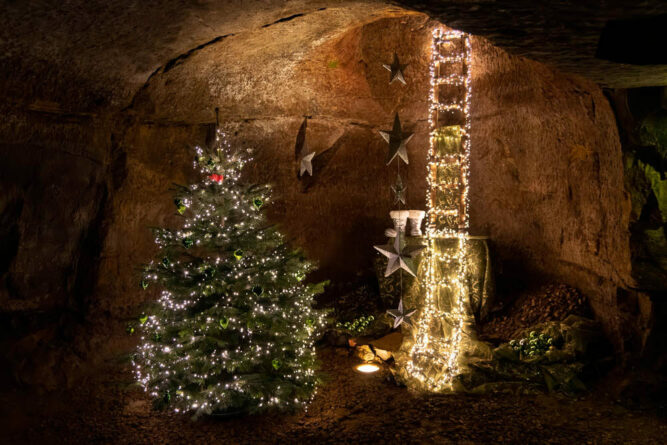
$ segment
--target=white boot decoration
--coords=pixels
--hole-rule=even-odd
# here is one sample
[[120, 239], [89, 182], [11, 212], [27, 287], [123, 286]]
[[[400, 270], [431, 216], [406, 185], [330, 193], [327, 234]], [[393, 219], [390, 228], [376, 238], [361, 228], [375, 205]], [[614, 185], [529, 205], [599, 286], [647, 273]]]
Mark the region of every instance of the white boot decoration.
[[425, 211], [421, 210], [409, 210], [410, 236], [421, 236], [422, 232], [421, 228], [422, 222], [425, 216]]
[[397, 233], [404, 234], [406, 230], [407, 222], [408, 217], [410, 212], [407, 210], [396, 210], [390, 212], [390, 216], [394, 224], [394, 227]]

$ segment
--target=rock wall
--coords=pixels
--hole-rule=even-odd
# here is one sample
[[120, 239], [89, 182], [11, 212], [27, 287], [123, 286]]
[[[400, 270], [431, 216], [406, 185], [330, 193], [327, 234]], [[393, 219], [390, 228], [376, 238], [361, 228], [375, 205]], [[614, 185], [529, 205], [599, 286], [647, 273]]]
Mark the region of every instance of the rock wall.
[[[248, 53], [237, 65], [229, 66], [228, 59], [244, 51], [242, 42], [226, 41], [224, 52], [214, 46], [192, 57], [187, 65], [157, 79], [143, 93], [138, 111], [149, 110], [156, 119], [181, 121], [193, 116], [204, 121], [214, 107], [221, 103], [221, 119], [235, 143], [257, 148], [257, 161], [250, 166], [249, 179], [274, 183], [280, 200], [268, 210], [291, 238], [321, 264], [322, 275], [340, 280], [367, 269], [373, 253], [367, 247], [381, 240], [387, 211], [393, 207], [388, 189], [396, 173], [382, 164], [385, 146], [375, 131], [389, 126], [392, 113], [396, 110], [416, 135], [410, 145], [411, 164], [404, 175], [408, 177], [409, 207], [423, 209], [425, 192], [426, 112], [429, 30], [424, 18], [383, 19], [348, 31], [310, 49], [289, 54], [285, 60], [265, 62], [266, 54]], [[501, 283], [514, 290], [528, 284], [554, 280], [577, 286], [590, 297], [594, 309], [618, 343], [624, 320], [616, 300], [617, 287], [630, 287], [627, 200], [622, 189], [623, 173], [619, 139], [612, 110], [596, 84], [518, 57], [511, 56], [482, 39], [474, 39], [474, 51], [471, 221], [473, 233], [490, 236], [496, 251]], [[309, 115], [308, 140], [319, 153], [332, 146], [337, 150], [331, 162], [306, 191], [294, 174], [293, 143], [303, 115]], [[395, 49], [408, 63], [408, 86], [387, 85], [387, 73], [379, 66]], [[138, 233], [135, 227], [127, 226], [127, 237]]]
[[86, 348], [85, 344], [75, 345], [77, 326], [86, 320], [90, 304], [94, 299], [101, 240], [104, 236], [106, 203], [115, 186], [111, 169], [115, 152], [109, 122], [89, 115], [71, 115], [39, 110], [15, 110], [4, 108], [0, 131], [0, 191], [0, 257], [0, 341], [3, 372], [15, 374], [3, 382], [14, 380], [37, 383], [53, 379], [55, 369], [59, 380], [66, 380], [67, 370], [78, 366], [76, 355], [61, 363], [63, 352], [54, 346], [54, 339], [64, 340], [75, 348]]
[[[377, 131], [392, 128], [393, 114], [398, 110], [405, 128], [416, 133], [410, 144], [410, 165], [400, 172], [408, 188], [408, 207], [423, 208], [425, 203], [427, 124], [429, 22], [424, 16], [398, 18], [386, 18], [339, 33], [303, 51], [304, 37], [279, 45], [281, 29], [267, 31], [263, 38], [277, 45], [258, 52], [246, 52], [247, 42], [230, 40], [219, 47], [212, 46], [191, 57], [188, 63], [156, 79], [141, 93], [132, 112], [157, 123], [137, 123], [128, 129], [123, 144], [127, 153], [127, 179], [113, 202], [111, 230], [104, 251], [99, 294], [116, 296], [106, 309], [129, 315], [128, 308], [152, 294], [139, 292], [137, 266], [149, 257], [151, 238], [146, 227], [164, 224], [175, 211], [167, 189], [170, 181], [182, 183], [191, 172], [192, 145], [205, 143], [208, 125], [195, 123], [215, 120], [214, 108], [219, 107], [219, 119], [232, 144], [255, 149], [255, 161], [246, 167], [246, 180], [274, 184], [276, 200], [266, 211], [290, 239], [320, 265], [319, 277], [342, 281], [369, 271], [374, 253], [371, 245], [384, 242], [384, 229], [392, 224], [387, 213], [394, 208], [390, 186], [396, 179], [396, 169], [385, 166], [386, 144]], [[318, 154], [331, 149], [327, 166], [312, 178], [298, 180], [294, 143], [304, 116], [308, 116], [307, 142]], [[409, 66], [406, 70], [408, 85], [388, 84], [389, 74], [381, 65], [390, 61], [395, 50]], [[288, 48], [299, 48], [276, 62], [270, 59], [273, 52], [285, 52]]]
[[631, 287], [629, 239], [629, 203], [623, 188], [623, 166], [620, 142], [613, 112], [607, 100], [596, 85], [581, 78], [566, 75], [535, 62], [511, 56], [480, 39], [475, 39], [472, 115], [471, 204], [471, 223], [473, 232], [490, 236], [496, 252], [501, 282], [510, 288], [546, 280], [562, 281], [580, 289], [588, 296], [595, 312], [619, 346], [625, 321], [617, 300], [617, 287]]
[[[256, 158], [246, 172], [248, 180], [274, 183], [277, 200], [266, 211], [291, 239], [320, 264], [319, 277], [343, 280], [369, 270], [375, 254], [371, 246], [384, 240], [383, 231], [390, 223], [387, 213], [394, 207], [390, 190], [397, 171], [383, 165], [387, 147], [376, 130], [390, 128], [397, 110], [407, 130], [416, 132], [409, 145], [410, 165], [401, 171], [408, 188], [408, 208], [424, 208], [426, 180], [428, 69], [431, 25], [427, 17], [386, 12], [374, 17], [357, 17], [353, 26], [335, 11], [312, 22], [294, 20], [214, 42], [155, 72], [125, 107], [76, 114], [59, 109], [26, 110], [25, 104], [8, 109], [8, 118], [0, 125], [3, 191], [1, 219], [11, 223], [1, 228], [0, 310], [7, 323], [1, 340], [7, 347], [6, 366], [21, 382], [53, 385], [73, 374], [67, 370], [107, 349], [109, 327], [135, 316], [154, 290], [143, 292], [138, 285], [140, 264], [150, 258], [154, 248], [149, 226], [178, 224], [169, 189], [171, 182], [186, 183], [193, 178], [191, 146], [205, 143], [216, 109], [232, 143], [255, 148]], [[615, 300], [616, 287], [628, 285], [627, 209], [624, 205], [620, 148], [613, 116], [598, 86], [500, 51], [481, 39], [475, 39], [471, 219], [474, 232], [491, 236], [504, 281], [511, 287], [521, 277], [562, 281], [581, 288], [592, 299], [594, 308], [611, 334], [619, 339], [621, 313]], [[294, 141], [305, 114], [309, 117], [307, 139], [318, 154], [330, 148], [331, 160], [311, 181], [297, 180]], [[390, 61], [395, 51], [407, 66], [408, 85], [388, 84], [389, 73], [380, 65]], [[52, 347], [57, 339], [73, 345], [66, 360], [63, 348]]]

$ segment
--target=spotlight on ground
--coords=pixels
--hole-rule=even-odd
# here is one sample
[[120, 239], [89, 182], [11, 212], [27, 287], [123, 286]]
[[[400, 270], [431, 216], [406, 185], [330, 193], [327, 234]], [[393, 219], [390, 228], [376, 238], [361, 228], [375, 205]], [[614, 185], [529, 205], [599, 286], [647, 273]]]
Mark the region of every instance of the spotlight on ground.
[[366, 362], [356, 366], [355, 369], [359, 372], [366, 374], [369, 374], [377, 372], [380, 368], [377, 364], [370, 362]]

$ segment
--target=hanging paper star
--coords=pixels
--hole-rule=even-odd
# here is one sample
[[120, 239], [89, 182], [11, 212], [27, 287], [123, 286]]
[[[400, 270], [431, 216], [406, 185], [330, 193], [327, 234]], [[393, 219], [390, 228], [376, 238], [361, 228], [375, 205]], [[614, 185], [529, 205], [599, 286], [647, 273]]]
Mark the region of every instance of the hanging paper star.
[[392, 84], [396, 79], [405, 85], [406, 83], [403, 73], [403, 71], [408, 64], [400, 64], [398, 57], [396, 53], [394, 53], [393, 61], [391, 65], [383, 64], [383, 67], [389, 71], [390, 71], [390, 79], [389, 84]]
[[409, 164], [406, 146], [413, 136], [413, 133], [403, 133], [402, 130], [400, 120], [398, 114], [396, 113], [392, 131], [381, 130], [379, 133], [389, 145], [389, 149], [386, 164], [389, 165], [397, 155], [407, 164]]
[[394, 203], [401, 203], [405, 205], [406, 203], [405, 197], [405, 193], [407, 189], [407, 187], [403, 185], [402, 180], [400, 174], [399, 174], [395, 185], [391, 186], [391, 188], [395, 195]]
[[303, 146], [300, 155], [300, 165], [299, 176], [302, 176], [306, 171], [312, 177], [313, 171], [312, 160], [316, 153], [317, 152], [312, 152], [308, 153], [309, 150], [307, 145], [304, 141]]
[[389, 244], [380, 246], [374, 246], [374, 248], [389, 259], [385, 273], [385, 278], [400, 269], [403, 269], [411, 275], [416, 277], [416, 270], [413, 259], [416, 256], [426, 247], [422, 245], [417, 245], [401, 247], [400, 234], [395, 238], [393, 245]]
[[402, 299], [399, 302], [398, 309], [393, 309], [387, 310], [387, 313], [393, 317], [394, 317], [394, 321], [393, 328], [395, 329], [404, 323], [411, 327], [413, 327], [411, 317], [416, 311], [416, 309], [404, 309]]

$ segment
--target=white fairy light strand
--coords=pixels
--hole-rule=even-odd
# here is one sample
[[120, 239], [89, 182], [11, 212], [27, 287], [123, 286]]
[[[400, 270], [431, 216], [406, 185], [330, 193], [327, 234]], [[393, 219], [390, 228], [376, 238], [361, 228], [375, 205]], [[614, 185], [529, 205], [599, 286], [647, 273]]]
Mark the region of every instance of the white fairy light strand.
[[[467, 240], [469, 226], [468, 215], [468, 195], [470, 150], [471, 50], [469, 35], [457, 31], [448, 31], [438, 28], [433, 31], [432, 49], [432, 62], [430, 67], [431, 87], [429, 98], [429, 123], [431, 131], [427, 163], [427, 225], [426, 232], [427, 244], [425, 276], [422, 282], [425, 297], [416, 326], [413, 345], [406, 366], [408, 373], [434, 392], [451, 388], [451, 382], [458, 373], [465, 312], [464, 302], [467, 296], [466, 276]], [[447, 127], [447, 134], [443, 135], [443, 129], [439, 125], [438, 113], [443, 111], [460, 111], [463, 115], [463, 126]], [[458, 140], [463, 149], [457, 154], [444, 154], [436, 151], [436, 145], [448, 136], [453, 144]], [[442, 86], [463, 86], [463, 97], [453, 97], [446, 102], [441, 102], [438, 89]], [[436, 299], [441, 292], [449, 292], [453, 298], [453, 308], [444, 311], [437, 308]], [[451, 326], [450, 337], [445, 339], [431, 335], [433, 325], [443, 323]], [[438, 241], [445, 239], [457, 240], [454, 253], [439, 251], [443, 248]], [[461, 63], [461, 72], [440, 75], [442, 65]], [[441, 276], [443, 270], [456, 270], [452, 276]], [[443, 203], [433, 197], [437, 195], [442, 198]], [[443, 56], [442, 51], [447, 51], [448, 56]], [[444, 175], [444, 171], [455, 174]], [[458, 180], [451, 180], [458, 174]], [[434, 369], [442, 370], [434, 373]]]
[[[163, 286], [158, 302], [159, 316], [151, 315], [143, 322], [140, 347], [133, 360], [134, 373], [137, 380], [154, 399], [168, 396], [170, 405], [175, 412], [188, 412], [199, 415], [225, 409], [239, 399], [250, 400], [260, 409], [272, 407], [306, 406], [315, 395], [316, 390], [314, 333], [327, 325], [324, 313], [311, 308], [313, 291], [301, 281], [312, 266], [305, 261], [287, 271], [282, 265], [288, 260], [283, 236], [277, 232], [271, 233], [273, 245], [278, 245], [270, 256], [247, 254], [235, 259], [226, 251], [232, 242], [255, 235], [258, 243], [268, 236], [261, 228], [265, 225], [263, 213], [250, 201], [247, 189], [240, 185], [241, 169], [253, 159], [245, 153], [232, 149], [219, 129], [216, 134], [217, 160], [212, 168], [201, 161], [207, 157], [202, 147], [197, 147], [194, 165], [203, 176], [202, 181], [187, 188], [192, 199], [181, 199], [182, 205], [188, 210], [181, 230], [157, 229], [155, 242], [161, 250], [182, 242], [197, 232], [204, 235], [193, 239], [193, 246], [206, 244], [208, 256], [202, 257], [202, 262], [164, 258], [163, 263], [152, 263], [143, 279]], [[251, 375], [236, 370], [241, 366], [252, 370], [273, 357], [281, 357], [280, 370], [275, 373], [274, 380], [280, 383], [259, 387]], [[208, 353], [203, 352], [205, 342], [223, 336], [220, 329], [238, 336], [240, 342], [222, 342]], [[204, 312], [187, 313], [202, 299], [211, 294], [221, 294], [211, 307]], [[230, 221], [229, 214], [219, 215], [215, 204], [219, 201], [228, 202], [236, 217]], [[169, 277], [180, 277], [193, 280], [189, 285], [171, 288], [165, 284]], [[224, 279], [212, 282], [203, 272], [203, 268], [220, 269]], [[268, 318], [279, 320], [286, 325], [285, 331], [265, 327], [261, 323]], [[252, 289], [245, 289], [246, 283], [270, 283], [259, 295]], [[307, 388], [308, 397], [294, 397], [289, 388]], [[270, 190], [267, 186], [259, 195], [263, 204], [270, 200]], [[271, 283], [287, 279], [294, 284], [284, 287]], [[214, 181], [212, 173], [222, 176], [225, 183]], [[227, 286], [224, 292], [215, 289], [214, 285]], [[244, 313], [237, 310], [242, 303], [248, 310]], [[174, 335], [174, 328], [183, 326], [183, 330]], [[190, 387], [202, 382], [195, 391]], [[222, 326], [222, 318], [226, 319], [227, 326]], [[219, 248], [221, 253], [210, 256]]]

